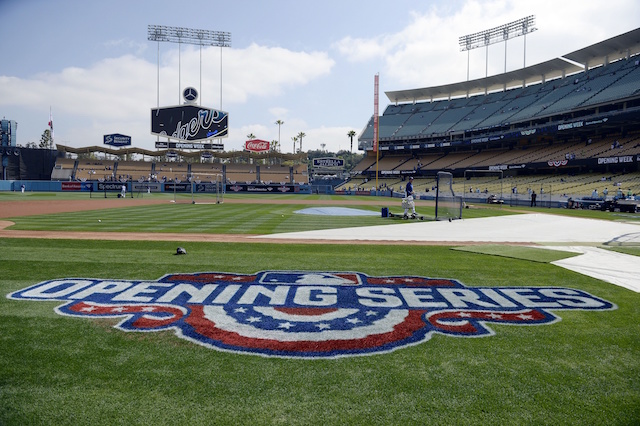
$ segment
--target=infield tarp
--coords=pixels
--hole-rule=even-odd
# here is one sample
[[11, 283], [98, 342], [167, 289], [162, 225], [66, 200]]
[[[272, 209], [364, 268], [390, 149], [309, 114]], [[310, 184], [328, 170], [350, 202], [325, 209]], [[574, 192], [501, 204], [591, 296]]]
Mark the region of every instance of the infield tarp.
[[350, 208], [340, 207], [313, 207], [311, 208], [307, 208], [300, 210], [294, 211], [294, 213], [301, 214], [312, 215], [335, 216], [380, 216], [380, 213], [368, 210]]
[[569, 217], [547, 214], [521, 214], [513, 215], [448, 221], [418, 222], [373, 226], [285, 233], [259, 236], [262, 238], [344, 240], [399, 241], [469, 242], [558, 243], [603, 243], [623, 241], [640, 244], [640, 224]]
[[548, 214], [522, 214], [514, 215], [449, 221], [420, 222], [400, 224], [287, 233], [258, 236], [258, 238], [351, 241], [406, 241], [458, 243], [465, 242], [490, 243], [531, 243], [565, 245], [556, 249], [571, 251], [579, 250], [582, 255], [552, 263], [554, 264], [640, 293], [640, 262], [637, 256], [633, 256], [593, 247], [599, 244], [621, 244], [640, 245], [640, 224], [570, 217]]

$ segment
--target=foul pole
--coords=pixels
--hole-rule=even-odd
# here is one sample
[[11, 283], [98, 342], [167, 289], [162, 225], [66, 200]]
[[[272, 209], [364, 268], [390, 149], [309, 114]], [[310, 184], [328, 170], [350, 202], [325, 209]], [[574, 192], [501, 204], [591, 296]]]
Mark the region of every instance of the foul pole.
[[379, 120], [378, 116], [379, 98], [379, 74], [374, 75], [374, 129], [373, 148], [376, 155], [376, 192], [378, 189], [378, 171], [379, 153], [379, 149], [378, 145], [379, 141]]

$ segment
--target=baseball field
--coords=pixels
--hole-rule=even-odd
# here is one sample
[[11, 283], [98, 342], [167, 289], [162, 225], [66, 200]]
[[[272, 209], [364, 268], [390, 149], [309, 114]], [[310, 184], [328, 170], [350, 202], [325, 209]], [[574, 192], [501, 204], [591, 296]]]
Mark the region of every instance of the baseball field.
[[[488, 425], [629, 425], [640, 424], [640, 293], [555, 264], [577, 255], [564, 250], [541, 250], [537, 239], [525, 242], [457, 240], [435, 241], [349, 238], [331, 239], [329, 234], [375, 233], [380, 226], [415, 227], [427, 235], [434, 223], [366, 216], [310, 215], [296, 213], [308, 207], [341, 207], [380, 213], [382, 207], [400, 210], [398, 200], [370, 197], [338, 197], [313, 195], [225, 196], [224, 203], [148, 193], [142, 198], [89, 198], [82, 194], [0, 193], [0, 331], [0, 425], [362, 425], [381, 424]], [[640, 227], [640, 217], [595, 211], [575, 211], [535, 208], [526, 212], [591, 220], [595, 226], [611, 223]], [[524, 214], [507, 206], [472, 206], [464, 211], [462, 222]], [[639, 258], [638, 244], [611, 244], [588, 242], [589, 246]], [[422, 201], [415, 208], [430, 218], [435, 207]], [[304, 232], [325, 231], [328, 238], [304, 239]], [[601, 268], [619, 269], [615, 260]]]

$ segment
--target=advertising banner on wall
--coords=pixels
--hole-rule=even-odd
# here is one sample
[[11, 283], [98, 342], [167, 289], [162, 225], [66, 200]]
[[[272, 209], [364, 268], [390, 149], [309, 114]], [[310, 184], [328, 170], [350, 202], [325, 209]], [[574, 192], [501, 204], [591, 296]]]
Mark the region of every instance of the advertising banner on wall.
[[225, 190], [228, 193], [234, 192], [236, 193], [240, 192], [259, 193], [295, 193], [300, 191], [300, 186], [293, 184], [284, 184], [286, 185], [278, 184], [227, 184]]
[[74, 181], [71, 181], [67, 182], [61, 182], [61, 187], [62, 191], [78, 191], [82, 190], [82, 182]]
[[224, 149], [224, 145], [217, 143], [190, 142], [173, 142], [157, 141], [154, 146], [158, 149], [182, 149], [207, 150], [218, 151], [222, 152]]

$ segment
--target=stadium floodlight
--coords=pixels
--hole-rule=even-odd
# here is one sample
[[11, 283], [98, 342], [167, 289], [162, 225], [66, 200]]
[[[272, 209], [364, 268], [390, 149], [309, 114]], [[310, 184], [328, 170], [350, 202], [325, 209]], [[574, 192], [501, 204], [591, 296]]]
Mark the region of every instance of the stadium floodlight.
[[525, 35], [536, 30], [535, 26], [535, 15], [530, 16], [487, 30], [459, 37], [459, 43], [462, 51], [470, 50], [476, 48], [504, 41], [511, 38]]
[[[202, 46], [212, 46], [221, 48], [220, 53], [221, 58], [220, 63], [220, 107], [222, 110], [222, 47], [231, 47], [231, 32], [195, 29], [180, 27], [174, 27], [158, 25], [148, 25], [148, 40], [158, 42], [158, 51], [160, 42], [169, 42], [181, 44], [185, 43], [200, 46], [200, 92], [202, 95]], [[158, 108], [159, 106], [159, 51], [158, 53]], [[181, 88], [179, 87], [178, 93], [181, 94]], [[180, 70], [179, 72], [179, 81], [180, 79]]]
[[185, 28], [181, 27], [173, 27], [157, 25], [148, 25], [148, 41], [183, 43], [206, 46], [231, 47], [231, 33], [227, 32]]
[[[500, 42], [505, 42], [505, 73], [506, 71], [506, 43], [508, 39], [520, 36], [525, 36], [525, 66], [526, 64], [526, 34], [530, 33], [536, 30], [535, 25], [535, 16], [531, 15], [524, 18], [486, 30], [471, 34], [459, 37], [459, 44], [462, 51], [469, 51], [476, 48], [483, 47], [487, 47], [487, 74], [488, 72], [488, 46]], [[467, 75], [467, 81], [469, 78], [469, 66], [468, 64]]]

